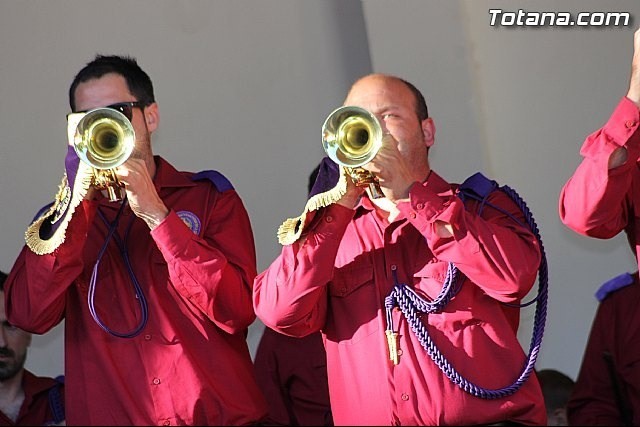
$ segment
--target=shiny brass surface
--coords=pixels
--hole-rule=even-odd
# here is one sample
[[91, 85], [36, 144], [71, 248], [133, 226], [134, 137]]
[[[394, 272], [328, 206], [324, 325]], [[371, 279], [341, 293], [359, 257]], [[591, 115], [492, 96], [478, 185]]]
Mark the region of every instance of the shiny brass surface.
[[376, 177], [361, 167], [370, 162], [377, 154], [382, 145], [383, 132], [382, 127], [377, 117], [365, 109], [354, 106], [342, 106], [333, 111], [326, 119], [322, 128], [322, 138], [323, 148], [331, 160], [340, 165], [345, 167], [353, 182], [358, 186], [368, 186], [370, 197], [375, 198], [384, 197]]
[[73, 139], [74, 149], [81, 160], [93, 168], [93, 178], [92, 185], [101, 190], [107, 190], [111, 201], [121, 200], [124, 196], [123, 186], [119, 181], [115, 173], [115, 169], [126, 161], [130, 156], [135, 146], [135, 134], [132, 124], [121, 112], [108, 108], [98, 108], [85, 113], [78, 122]]

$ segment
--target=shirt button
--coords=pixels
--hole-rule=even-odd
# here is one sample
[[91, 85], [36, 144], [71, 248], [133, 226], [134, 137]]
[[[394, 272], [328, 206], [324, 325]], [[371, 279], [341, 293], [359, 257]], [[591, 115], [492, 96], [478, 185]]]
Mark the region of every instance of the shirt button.
[[325, 221], [329, 223], [333, 221], [333, 220], [332, 216], [327, 216], [325, 219]]
[[402, 400], [404, 401], [408, 401], [409, 399], [409, 398], [408, 394], [404, 393], [403, 393], [401, 397]]
[[390, 266], [391, 271], [392, 270], [393, 271], [397, 270], [397, 265], [393, 264]]
[[411, 218], [414, 219], [415, 219], [417, 215], [416, 214], [415, 212], [411, 212], [410, 215]]
[[400, 349], [399, 350], [398, 348], [397, 353], [400, 357], [403, 353], [404, 352]]
[[418, 203], [416, 206], [416, 208], [421, 210], [422, 208], [423, 210], [424, 206], [422, 203]]
[[635, 120], [628, 120], [625, 122], [625, 126], [628, 128], [632, 128], [631, 127], [635, 126], [636, 122]]
[[151, 336], [150, 334], [146, 334], [144, 337], [144, 339], [148, 341], [151, 340]]
[[153, 380], [153, 384], [155, 385], [159, 385], [161, 382], [162, 381], [158, 378], [154, 378]]

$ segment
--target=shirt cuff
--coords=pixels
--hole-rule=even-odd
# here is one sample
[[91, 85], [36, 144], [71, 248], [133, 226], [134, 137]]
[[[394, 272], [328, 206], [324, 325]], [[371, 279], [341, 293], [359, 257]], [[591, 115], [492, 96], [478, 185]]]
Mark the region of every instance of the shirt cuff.
[[[603, 152], [610, 154], [619, 147], [624, 147], [628, 150], [629, 158], [637, 158], [640, 153], [640, 133], [637, 132], [640, 122], [640, 112], [635, 103], [626, 97], [623, 97], [607, 122], [600, 131], [589, 137], [581, 150], [581, 154], [586, 157], [598, 157], [597, 154]], [[600, 139], [604, 137], [605, 144], [599, 143]], [[592, 137], [599, 134], [599, 138]]]
[[398, 203], [397, 207], [404, 217], [415, 223], [418, 219], [423, 218], [423, 221], [432, 222], [445, 210], [449, 207], [451, 202], [447, 199], [444, 199], [424, 185], [416, 181], [409, 189], [409, 201]]
[[167, 260], [174, 258], [174, 254], [182, 253], [184, 249], [195, 235], [172, 209], [166, 218], [157, 225], [151, 232], [152, 237]]
[[349, 223], [355, 214], [355, 210], [343, 206], [336, 203], [334, 203], [325, 208], [319, 210], [313, 222], [314, 222], [311, 228], [315, 234], [320, 234], [325, 237], [333, 238], [337, 240], [341, 239]]

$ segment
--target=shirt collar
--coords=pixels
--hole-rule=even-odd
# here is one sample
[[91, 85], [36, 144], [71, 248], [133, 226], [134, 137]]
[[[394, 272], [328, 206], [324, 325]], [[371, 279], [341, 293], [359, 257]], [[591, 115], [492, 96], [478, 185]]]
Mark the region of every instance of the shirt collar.
[[156, 174], [153, 181], [157, 189], [159, 190], [164, 187], [188, 187], [197, 185], [190, 179], [190, 174], [178, 171], [168, 162], [160, 156], [156, 155], [154, 157], [156, 164]]
[[34, 396], [38, 395], [40, 393], [49, 389], [56, 384], [56, 380], [52, 378], [44, 377], [38, 377], [29, 371], [24, 368], [22, 381], [25, 394], [25, 402], [31, 402]]

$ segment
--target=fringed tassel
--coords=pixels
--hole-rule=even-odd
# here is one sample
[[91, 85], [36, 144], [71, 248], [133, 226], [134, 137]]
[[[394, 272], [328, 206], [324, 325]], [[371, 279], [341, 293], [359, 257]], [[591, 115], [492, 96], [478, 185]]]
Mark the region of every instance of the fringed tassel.
[[277, 234], [278, 240], [281, 245], [288, 245], [293, 243], [299, 239], [304, 229], [306, 222], [306, 218], [308, 213], [330, 205], [337, 202], [346, 193], [347, 185], [346, 176], [343, 170], [339, 178], [338, 182], [335, 187], [325, 192], [316, 194], [309, 199], [306, 204], [303, 212], [300, 216], [285, 220], [278, 230]]
[[[72, 191], [68, 184], [66, 172], [64, 174], [53, 204], [50, 209], [43, 214], [30, 225], [25, 232], [25, 241], [27, 245], [35, 254], [42, 255], [52, 253], [64, 242], [66, 234], [66, 230], [74, 212], [77, 207], [86, 195], [93, 181], [93, 172], [91, 168], [81, 162], [76, 175], [76, 179]], [[41, 225], [48, 220], [51, 225], [61, 221], [53, 234], [49, 238], [43, 239], [40, 234]]]

